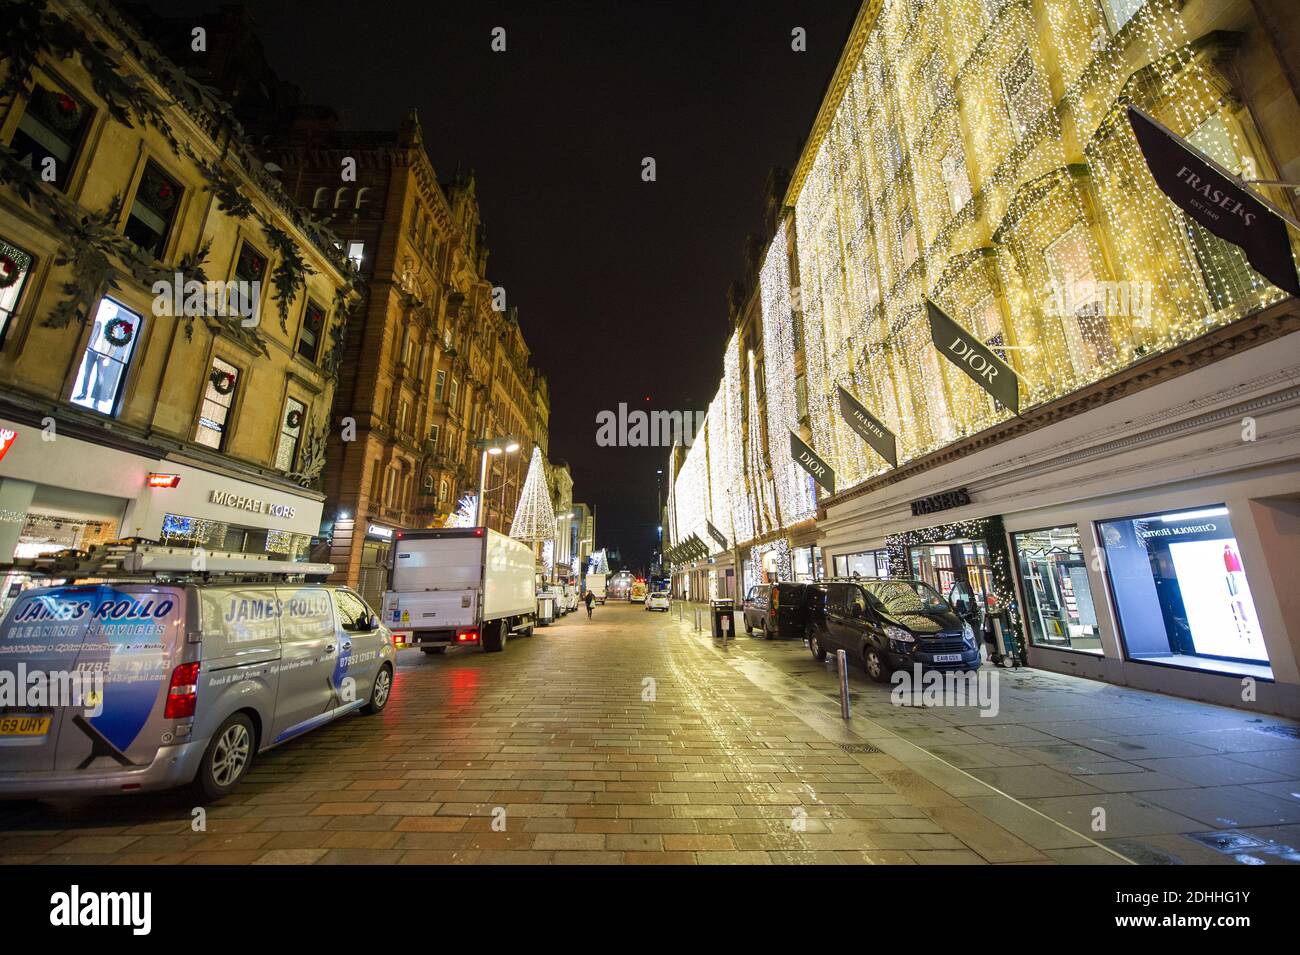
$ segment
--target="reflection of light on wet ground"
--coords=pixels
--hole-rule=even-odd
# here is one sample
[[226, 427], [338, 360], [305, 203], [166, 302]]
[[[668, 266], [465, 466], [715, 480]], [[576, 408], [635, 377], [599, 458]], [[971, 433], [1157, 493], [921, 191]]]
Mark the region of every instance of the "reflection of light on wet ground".
[[479, 696], [481, 671], [476, 667], [455, 668], [451, 673], [450, 685], [451, 689], [450, 702], [455, 706], [463, 706], [475, 703]]

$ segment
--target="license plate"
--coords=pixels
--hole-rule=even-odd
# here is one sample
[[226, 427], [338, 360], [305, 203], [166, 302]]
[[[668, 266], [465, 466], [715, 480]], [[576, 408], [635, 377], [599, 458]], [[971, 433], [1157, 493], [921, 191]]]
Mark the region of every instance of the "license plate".
[[33, 736], [44, 735], [48, 732], [51, 722], [51, 716], [29, 716], [25, 715], [0, 717], [0, 736]]
[[962, 655], [957, 653], [947, 653], [945, 654], [935, 654], [933, 658], [934, 662], [939, 663], [962, 662]]

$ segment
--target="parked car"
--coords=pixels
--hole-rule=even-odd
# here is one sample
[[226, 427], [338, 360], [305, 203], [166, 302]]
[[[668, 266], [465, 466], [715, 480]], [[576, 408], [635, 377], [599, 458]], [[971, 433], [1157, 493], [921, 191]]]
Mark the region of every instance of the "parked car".
[[646, 610], [662, 610], [666, 612], [670, 611], [671, 604], [670, 594], [666, 591], [653, 591], [648, 593], [644, 601]]
[[761, 631], [765, 638], [798, 638], [804, 635], [806, 627], [806, 609], [805, 604], [809, 585], [805, 583], [782, 582], [774, 584], [763, 584], [752, 586], [743, 603], [743, 620], [746, 632], [752, 636], [756, 630]]
[[843, 649], [860, 661], [873, 681], [887, 682], [895, 669], [909, 669], [916, 663], [927, 669], [977, 670], [981, 663], [980, 651], [972, 627], [957, 615], [948, 601], [926, 582], [913, 579], [864, 579], [849, 581], [829, 581], [814, 585], [808, 608], [806, 636], [810, 650], [817, 660], [824, 660], [829, 652]]
[[0, 657], [0, 671], [42, 671], [46, 674], [104, 673], [102, 690], [92, 708], [60, 699], [61, 705], [23, 707], [26, 720], [14, 726], [0, 723], [0, 797], [19, 798], [101, 793], [135, 793], [192, 784], [203, 801], [215, 800], [235, 789], [258, 754], [353, 711], [374, 714], [386, 708], [393, 684], [395, 655], [393, 636], [359, 595], [345, 587], [304, 583], [152, 583], [136, 581], [39, 587], [22, 592], [0, 624], [0, 646], [23, 649]]

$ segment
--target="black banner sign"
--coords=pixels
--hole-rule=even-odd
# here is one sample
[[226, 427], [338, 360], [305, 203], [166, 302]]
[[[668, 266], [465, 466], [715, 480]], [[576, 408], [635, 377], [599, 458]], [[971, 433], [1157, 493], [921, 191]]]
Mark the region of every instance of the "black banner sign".
[[712, 523], [706, 520], [706, 531], [712, 538], [723, 550], [727, 550], [729, 546], [727, 539], [722, 535], [720, 531], [716, 529]]
[[1284, 221], [1250, 191], [1171, 131], [1135, 107], [1128, 106], [1128, 116], [1144, 158], [1159, 188], [1182, 210], [1215, 235], [1240, 247], [1253, 267], [1278, 287], [1295, 296], [1300, 296], [1300, 287]]
[[880, 420], [873, 415], [844, 388], [840, 386], [838, 390], [840, 412], [848, 426], [892, 466], [897, 466], [896, 436]]
[[834, 494], [835, 490], [835, 477], [833, 469], [823, 460], [804, 442], [791, 430], [790, 435], [790, 447], [792, 458], [808, 473], [829, 493]]
[[999, 403], [1018, 415], [1019, 411], [1018, 377], [1015, 372], [979, 339], [968, 332], [928, 299], [926, 303], [934, 344], [941, 354], [958, 367]]

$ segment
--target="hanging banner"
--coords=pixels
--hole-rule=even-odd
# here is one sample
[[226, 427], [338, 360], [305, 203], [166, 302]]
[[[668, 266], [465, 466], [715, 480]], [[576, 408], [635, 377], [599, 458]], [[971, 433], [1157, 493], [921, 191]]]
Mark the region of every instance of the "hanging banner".
[[706, 531], [719, 546], [724, 550], [730, 549], [726, 538], [721, 533], [712, 523], [706, 520]]
[[1253, 267], [1275, 285], [1295, 296], [1300, 296], [1300, 284], [1292, 255], [1285, 222], [1248, 188], [1173, 132], [1137, 108], [1128, 106], [1128, 117], [1148, 167], [1160, 189], [1180, 208], [1198, 223], [1217, 236], [1240, 247]]
[[833, 469], [823, 460], [804, 442], [791, 430], [790, 435], [790, 446], [792, 458], [821, 486], [829, 493], [833, 494], [835, 490], [835, 477]]
[[1018, 377], [1015, 372], [978, 338], [968, 332], [927, 298], [926, 303], [934, 344], [942, 355], [957, 366], [1000, 404], [1018, 415], [1019, 411]]
[[877, 418], [873, 415], [843, 387], [838, 387], [840, 413], [849, 427], [892, 466], [897, 466], [896, 436]]

